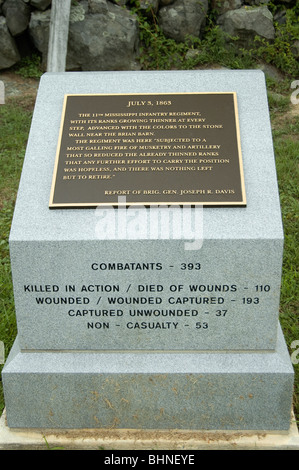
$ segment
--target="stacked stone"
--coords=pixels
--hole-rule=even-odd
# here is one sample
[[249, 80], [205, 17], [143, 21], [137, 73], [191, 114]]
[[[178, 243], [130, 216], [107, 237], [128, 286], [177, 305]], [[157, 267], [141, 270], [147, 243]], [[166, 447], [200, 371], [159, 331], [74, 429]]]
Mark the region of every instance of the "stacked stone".
[[[137, 60], [139, 52], [139, 35], [138, 18], [131, 8], [130, 0], [80, 0], [72, 3], [70, 18], [68, 50], [66, 69], [71, 70], [134, 70], [140, 68]], [[184, 41], [187, 35], [203, 38], [206, 21], [212, 8], [218, 12], [217, 25], [230, 35], [239, 37], [240, 46], [246, 47], [256, 35], [272, 41], [275, 36], [274, 21], [284, 21], [284, 14], [280, 11], [275, 19], [267, 6], [268, 0], [226, 0], [222, 2], [203, 0], [139, 0], [140, 8], [148, 18], [148, 22], [156, 20], [165, 36], [179, 42]], [[44, 68], [46, 67], [51, 9], [51, 0], [0, 0], [0, 69], [9, 68], [20, 60], [24, 43], [28, 44], [27, 50], [36, 48], [42, 55]], [[287, 7], [293, 5], [292, 0], [283, 0]]]

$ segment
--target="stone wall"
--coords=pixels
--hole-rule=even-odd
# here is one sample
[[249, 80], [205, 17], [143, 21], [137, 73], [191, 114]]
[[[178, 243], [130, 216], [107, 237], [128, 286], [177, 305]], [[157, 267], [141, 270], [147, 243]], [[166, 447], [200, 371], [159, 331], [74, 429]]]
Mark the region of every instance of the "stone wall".
[[[140, 41], [138, 17], [133, 7], [137, 3], [130, 0], [80, 0], [72, 2], [70, 17], [67, 61], [66, 70], [132, 70], [140, 68], [138, 58]], [[275, 19], [267, 6], [270, 0], [225, 0], [221, 1], [195, 0], [139, 0], [139, 7], [149, 21], [156, 21], [166, 36], [178, 42], [184, 41], [187, 34], [203, 38], [207, 18], [217, 11], [216, 22], [221, 29], [233, 36], [238, 36], [241, 45], [246, 47], [254, 37], [258, 35], [271, 41], [275, 36], [274, 21], [284, 21], [284, 11], [277, 12]], [[51, 0], [0, 0], [0, 69], [8, 68], [20, 61], [21, 57], [36, 48], [42, 55], [44, 69], [47, 59], [48, 40], [51, 9]], [[287, 9], [294, 4], [293, 0], [283, 0]]]

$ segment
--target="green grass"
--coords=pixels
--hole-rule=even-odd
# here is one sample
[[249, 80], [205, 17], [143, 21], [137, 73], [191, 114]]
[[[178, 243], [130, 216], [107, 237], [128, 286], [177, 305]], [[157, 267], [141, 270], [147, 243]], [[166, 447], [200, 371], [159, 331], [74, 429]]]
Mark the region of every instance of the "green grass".
[[[274, 127], [273, 133], [276, 158], [276, 163], [279, 187], [285, 238], [281, 295], [280, 319], [290, 354], [294, 353], [295, 349], [291, 348], [292, 342], [299, 339], [298, 304], [298, 291], [299, 253], [298, 249], [299, 221], [299, 188], [298, 184], [299, 178], [299, 119], [297, 114], [297, 118], [287, 118], [281, 126]], [[299, 364], [294, 364], [296, 376], [294, 399], [294, 407], [296, 416], [298, 422], [299, 414], [299, 404], [298, 400], [299, 392]], [[297, 360], [299, 359], [298, 353]]]
[[[299, 340], [298, 309], [298, 302], [297, 298], [298, 286], [298, 218], [299, 210], [298, 187], [299, 121], [298, 116], [291, 116], [289, 112], [294, 105], [290, 104], [289, 86], [275, 85], [269, 83], [269, 103], [270, 107], [279, 186], [285, 235], [285, 242], [281, 296], [280, 319], [290, 354], [294, 352], [291, 346], [294, 341]], [[4, 341], [6, 358], [16, 335], [16, 327], [8, 245], [8, 239], [13, 210], [22, 167], [31, 119], [31, 111], [28, 103], [12, 102], [0, 106], [0, 170], [1, 178], [0, 183], [1, 235], [0, 248], [1, 260], [0, 283], [0, 341]], [[299, 365], [294, 365], [296, 380], [294, 399], [294, 407], [297, 420], [299, 416], [299, 405], [297, 400], [299, 389]], [[4, 406], [1, 380], [0, 381], [0, 414]]]
[[[0, 226], [1, 230], [0, 251], [1, 258], [0, 281], [0, 340], [5, 344], [5, 355], [7, 356], [16, 335], [16, 325], [9, 255], [8, 240], [16, 195], [20, 177], [31, 120], [31, 111], [25, 110], [14, 102], [0, 106], [0, 173], [1, 177], [0, 182]], [[2, 384], [0, 379], [0, 413], [4, 407], [3, 399]], [[0, 364], [0, 371], [2, 367]]]
[[40, 79], [43, 73], [42, 66], [41, 62], [42, 62], [41, 56], [35, 53], [34, 53], [29, 56], [26, 56], [22, 58], [20, 62], [17, 63], [14, 67], [15, 73], [23, 77], [24, 78], [31, 78]]

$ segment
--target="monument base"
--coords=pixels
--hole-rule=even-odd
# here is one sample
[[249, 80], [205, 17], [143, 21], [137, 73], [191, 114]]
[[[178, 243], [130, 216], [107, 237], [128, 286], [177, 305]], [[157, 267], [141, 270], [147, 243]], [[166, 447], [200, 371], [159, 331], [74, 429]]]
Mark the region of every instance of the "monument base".
[[17, 339], [2, 372], [7, 415], [7, 423], [10, 428], [90, 429], [181, 430], [247, 430], [254, 431], [289, 430], [293, 387], [293, 370], [282, 333], [279, 327], [276, 350], [251, 352], [175, 352], [171, 353], [155, 352], [68, 352], [20, 351]]
[[143, 431], [135, 429], [131, 430], [117, 430], [113, 429], [107, 430], [95, 429], [65, 430], [61, 431], [53, 430], [19, 429], [9, 429], [6, 423], [6, 415], [5, 410], [0, 420], [0, 450], [44, 450], [53, 449], [76, 450], [95, 450], [120, 451], [135, 450], [145, 451], [170, 450], [174, 451], [213, 450], [299, 450], [299, 434], [294, 415], [288, 431], [275, 432], [225, 431], [198, 431], [174, 430], [170, 432], [166, 430]]

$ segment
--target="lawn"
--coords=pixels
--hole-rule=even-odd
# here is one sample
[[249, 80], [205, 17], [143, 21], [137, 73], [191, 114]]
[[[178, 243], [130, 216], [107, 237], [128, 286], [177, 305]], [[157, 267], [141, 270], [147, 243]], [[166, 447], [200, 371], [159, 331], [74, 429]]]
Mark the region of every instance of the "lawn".
[[[293, 104], [290, 98], [293, 91], [290, 87], [291, 80], [280, 83], [268, 82], [269, 102], [275, 151], [285, 237], [285, 243], [281, 297], [280, 318], [285, 337], [294, 365], [296, 376], [296, 382], [294, 394], [294, 406], [297, 422], [299, 417], [298, 389], [299, 365], [294, 363], [299, 362], [299, 345], [298, 302], [297, 298], [298, 286], [298, 191], [299, 171], [298, 167], [299, 145], [299, 104]], [[0, 246], [1, 260], [0, 283], [0, 340], [5, 344], [5, 356], [7, 356], [17, 333], [14, 308], [8, 244], [8, 238], [15, 200], [20, 177], [31, 120], [34, 102], [24, 98], [7, 99], [5, 106], [0, 104], [0, 199], [1, 213], [0, 217], [1, 237]], [[0, 414], [4, 407], [1, 380], [0, 382]]]

